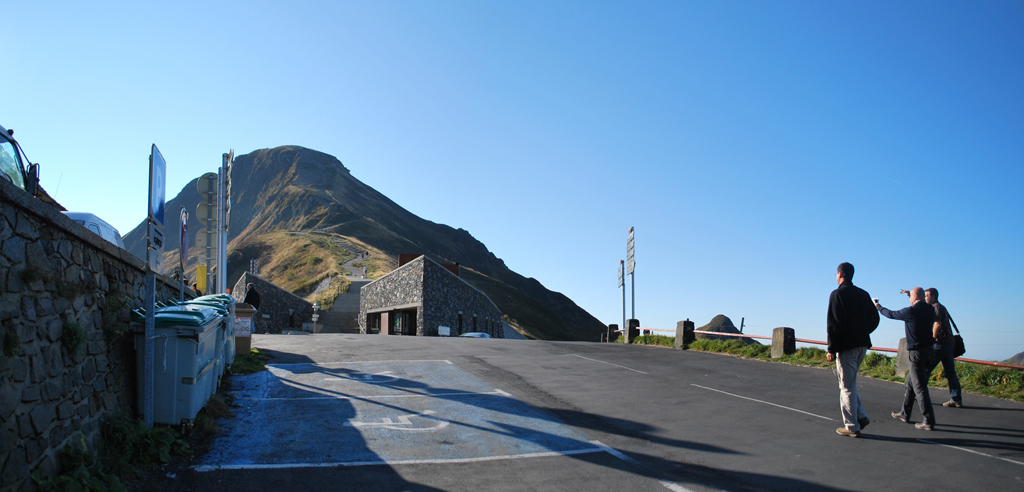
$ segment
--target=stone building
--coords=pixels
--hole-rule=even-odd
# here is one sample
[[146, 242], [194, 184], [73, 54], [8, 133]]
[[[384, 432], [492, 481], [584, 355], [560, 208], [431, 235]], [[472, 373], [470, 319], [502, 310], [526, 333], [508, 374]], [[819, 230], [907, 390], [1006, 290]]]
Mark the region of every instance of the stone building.
[[257, 333], [266, 333], [279, 334], [286, 330], [301, 330], [304, 322], [310, 321], [313, 312], [313, 306], [308, 301], [289, 292], [250, 272], [244, 272], [232, 289], [232, 295], [240, 302], [244, 299], [248, 282], [253, 284], [260, 297], [261, 305], [255, 316], [253, 329]]
[[359, 321], [361, 333], [375, 333], [401, 335], [436, 336], [443, 335], [446, 327], [450, 337], [469, 332], [485, 332], [496, 338], [504, 338], [505, 329], [501, 320], [501, 313], [495, 304], [481, 291], [471, 285], [444, 266], [425, 256], [420, 256], [361, 288]]

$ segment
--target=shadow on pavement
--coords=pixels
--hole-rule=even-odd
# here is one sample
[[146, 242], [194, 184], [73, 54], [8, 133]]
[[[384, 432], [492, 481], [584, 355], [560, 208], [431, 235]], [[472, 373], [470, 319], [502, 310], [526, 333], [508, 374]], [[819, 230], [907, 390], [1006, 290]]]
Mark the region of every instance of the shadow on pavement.
[[[309, 363], [306, 367], [288, 367], [293, 374], [314, 374], [358, 380], [413, 394], [454, 401], [496, 412], [520, 415], [524, 406], [531, 410], [532, 416], [575, 428], [625, 436], [675, 448], [704, 453], [741, 455], [745, 453], [720, 446], [665, 438], [654, 433], [659, 429], [645, 423], [605, 417], [581, 411], [534, 406], [521, 400], [497, 394], [480, 395], [476, 392], [430, 385], [406, 378], [392, 378], [375, 383], [372, 374], [348, 368], [329, 368], [313, 364], [307, 357], [275, 352], [274, 364]], [[569, 458], [612, 468], [626, 473], [684, 484], [712, 484], [716, 488], [743, 492], [768, 489], [778, 490], [839, 491], [843, 489], [799, 479], [758, 473], [716, 469], [712, 467], [674, 462], [654, 455], [629, 453], [640, 465], [617, 459], [609, 460], [604, 452], [564, 455]], [[329, 481], [341, 480], [353, 490], [361, 489], [357, 484], [372, 484], [372, 490], [432, 490], [428, 487], [407, 483], [389, 465], [316, 469], [262, 470], [246, 471], [241, 476], [261, 485], [308, 482], [308, 487], [321, 488]], [[557, 443], [549, 449], [556, 453], [568, 448], [583, 449], [597, 447], [591, 443], [495, 421], [475, 423], [450, 419], [452, 426], [461, 426], [479, 433], [488, 433], [546, 445]], [[320, 396], [335, 395], [344, 408], [331, 411], [331, 418], [344, 421], [354, 417], [351, 401], [363, 401], [379, 407], [411, 413], [416, 411], [396, 403], [363, 397], [289, 380], [288, 386]], [[297, 437], [280, 435], [266, 442], [277, 453], [286, 452], [289, 442]], [[358, 452], [372, 453], [361, 436], [351, 435], [363, 448]], [[238, 471], [220, 471], [215, 474], [226, 478], [238, 475]], [[325, 438], [322, 433], [318, 436], [302, 436], [303, 439]]]

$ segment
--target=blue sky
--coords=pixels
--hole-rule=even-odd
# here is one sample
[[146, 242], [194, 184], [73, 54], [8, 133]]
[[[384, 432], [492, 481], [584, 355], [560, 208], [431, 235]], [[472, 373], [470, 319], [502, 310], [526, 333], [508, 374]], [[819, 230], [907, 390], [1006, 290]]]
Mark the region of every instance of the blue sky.
[[[718, 313], [747, 322], [747, 333], [769, 335], [775, 326], [792, 326], [801, 338], [824, 339], [825, 310], [837, 263], [850, 260], [857, 268], [855, 281], [891, 308], [903, 306], [902, 288], [934, 286], [964, 332], [970, 357], [1002, 360], [1024, 349], [1016, 285], [1024, 273], [1024, 200], [1017, 191], [1024, 175], [1024, 5], [1016, 2], [646, 2], [179, 2], [12, 2], [0, 35], [6, 57], [0, 124], [13, 128], [31, 160], [42, 164], [43, 185], [68, 209], [95, 212], [125, 233], [145, 217], [148, 149], [156, 142], [168, 162], [168, 196], [219, 164], [221, 154], [296, 144], [335, 155], [359, 178], [422, 218], [466, 229], [514, 270], [566, 295], [606, 324], [623, 319], [616, 274], [630, 226], [636, 231], [636, 315], [645, 327], [670, 329], [687, 317], [701, 326]], [[885, 319], [872, 337], [876, 345], [896, 347], [903, 324]]]

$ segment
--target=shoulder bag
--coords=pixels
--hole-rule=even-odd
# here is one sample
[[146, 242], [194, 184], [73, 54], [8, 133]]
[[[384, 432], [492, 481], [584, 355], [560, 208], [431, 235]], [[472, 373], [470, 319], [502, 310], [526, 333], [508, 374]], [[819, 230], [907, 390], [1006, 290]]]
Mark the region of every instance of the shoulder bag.
[[960, 357], [966, 353], [964, 342], [958, 328], [950, 315], [949, 316], [947, 310], [947, 315], [949, 319], [951, 326], [956, 330], [956, 334], [954, 336], [954, 343], [955, 345], [953, 353], [954, 357]]

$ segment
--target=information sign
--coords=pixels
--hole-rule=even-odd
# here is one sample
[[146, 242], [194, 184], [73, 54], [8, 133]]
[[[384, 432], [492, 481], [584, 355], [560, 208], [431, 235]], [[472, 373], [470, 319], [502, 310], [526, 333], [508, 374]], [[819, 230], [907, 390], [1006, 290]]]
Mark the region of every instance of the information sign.
[[166, 178], [166, 162], [156, 145], [154, 143], [151, 148], [150, 165], [150, 174], [148, 212], [148, 230], [147, 259], [151, 270], [159, 274], [163, 274], [163, 261], [164, 239], [163, 233], [165, 212]]
[[239, 337], [251, 337], [252, 329], [252, 317], [235, 317], [234, 330], [234, 336]]

